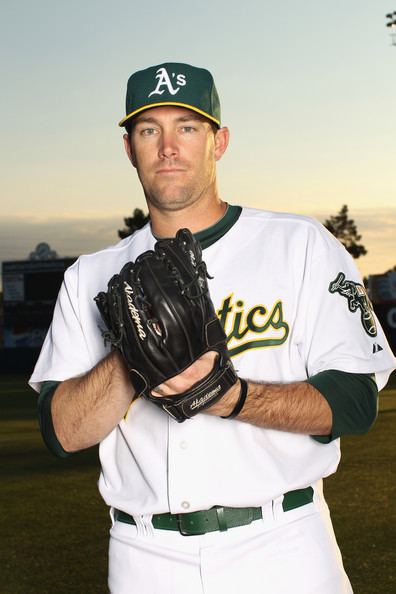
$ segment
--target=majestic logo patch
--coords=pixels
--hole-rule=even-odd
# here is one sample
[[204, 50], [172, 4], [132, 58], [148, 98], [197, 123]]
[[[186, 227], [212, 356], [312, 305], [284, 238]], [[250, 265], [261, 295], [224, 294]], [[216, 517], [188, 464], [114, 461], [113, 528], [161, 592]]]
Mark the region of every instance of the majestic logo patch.
[[289, 325], [283, 318], [283, 310], [282, 301], [277, 301], [273, 306], [271, 310], [262, 305], [257, 305], [246, 311], [244, 309], [245, 303], [241, 300], [233, 301], [233, 293], [230, 296], [226, 298], [217, 313], [221, 324], [227, 335], [227, 344], [229, 351], [231, 357], [238, 355], [245, 351], [252, 349], [272, 347], [279, 346], [286, 342], [289, 334]]
[[[158, 79], [157, 85], [155, 89], [149, 93], [148, 98], [155, 94], [162, 95], [166, 89], [160, 89], [165, 86], [171, 95], [176, 95], [182, 86], [186, 86], [186, 79], [185, 75], [181, 74], [171, 73], [171, 77], [165, 68], [159, 68], [156, 72], [156, 77], [154, 77]], [[176, 88], [173, 87], [171, 79], [175, 79], [176, 84]]]
[[376, 343], [374, 343], [373, 346], [373, 352], [372, 350], [373, 354], [374, 354], [378, 352], [383, 351], [383, 347], [380, 345]]
[[346, 279], [344, 274], [341, 271], [337, 276], [335, 280], [330, 283], [328, 289], [330, 293], [338, 293], [348, 299], [348, 307], [350, 312], [356, 312], [359, 308], [361, 317], [361, 321], [364, 329], [369, 336], [376, 336], [377, 332], [375, 320], [373, 315], [372, 306], [365, 289], [363, 285], [354, 282]]

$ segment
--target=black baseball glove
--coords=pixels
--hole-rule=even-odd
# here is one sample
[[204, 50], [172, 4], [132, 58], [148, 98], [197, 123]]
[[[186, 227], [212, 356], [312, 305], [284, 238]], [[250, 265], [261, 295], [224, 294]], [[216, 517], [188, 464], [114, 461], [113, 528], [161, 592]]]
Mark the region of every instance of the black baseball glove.
[[[144, 252], [134, 262], [129, 262], [109, 281], [107, 292], [101, 292], [94, 298], [107, 328], [102, 333], [105, 340], [120, 350], [127, 364], [137, 396], [141, 395], [161, 407], [178, 422], [182, 422], [212, 405], [221, 398], [238, 379], [227, 351], [226, 336], [217, 317], [208, 289], [206, 264], [202, 260], [202, 252], [198, 242], [188, 229], [180, 229], [174, 239], [157, 240], [153, 250]], [[152, 392], [156, 387], [182, 372], [207, 351], [216, 351], [218, 355], [211, 373], [183, 393], [165, 397], [153, 396]]]

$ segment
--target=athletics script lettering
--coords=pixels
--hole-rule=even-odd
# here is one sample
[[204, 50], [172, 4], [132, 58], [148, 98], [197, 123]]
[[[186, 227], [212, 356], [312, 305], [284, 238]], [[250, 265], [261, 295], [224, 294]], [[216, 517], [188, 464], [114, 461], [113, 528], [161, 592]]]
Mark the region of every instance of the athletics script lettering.
[[256, 305], [245, 312], [243, 300], [234, 300], [233, 293], [223, 300], [222, 305], [217, 313], [222, 326], [227, 336], [228, 349], [232, 357], [250, 349], [265, 348], [282, 345], [286, 341], [289, 334], [289, 324], [284, 320], [282, 300], [277, 301], [270, 310], [263, 305]]

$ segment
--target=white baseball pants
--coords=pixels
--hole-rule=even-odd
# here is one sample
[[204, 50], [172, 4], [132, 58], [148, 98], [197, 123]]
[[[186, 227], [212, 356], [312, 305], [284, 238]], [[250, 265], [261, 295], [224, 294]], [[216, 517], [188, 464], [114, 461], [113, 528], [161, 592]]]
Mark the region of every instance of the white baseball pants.
[[335, 538], [327, 506], [322, 498], [315, 496], [314, 502], [287, 512], [282, 512], [281, 499], [263, 507], [263, 518], [249, 525], [199, 536], [184, 536], [177, 532], [153, 529], [149, 519], [141, 520], [138, 527], [117, 521], [112, 525], [109, 552], [109, 587], [111, 594], [351, 594], [352, 588], [344, 570], [340, 553]]

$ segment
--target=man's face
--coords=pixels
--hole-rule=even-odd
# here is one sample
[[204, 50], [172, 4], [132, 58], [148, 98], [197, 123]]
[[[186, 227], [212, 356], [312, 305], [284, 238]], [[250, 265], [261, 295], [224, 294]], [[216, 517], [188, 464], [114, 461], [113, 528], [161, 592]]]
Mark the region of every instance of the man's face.
[[192, 204], [213, 190], [216, 182], [215, 163], [222, 155], [228, 143], [218, 142], [225, 134], [228, 142], [228, 129], [222, 129], [215, 134], [211, 125], [206, 119], [190, 110], [171, 106], [164, 106], [146, 110], [136, 117], [130, 140], [124, 135], [126, 149], [131, 162], [136, 168], [146, 196], [148, 203], [160, 210], [176, 211]]

